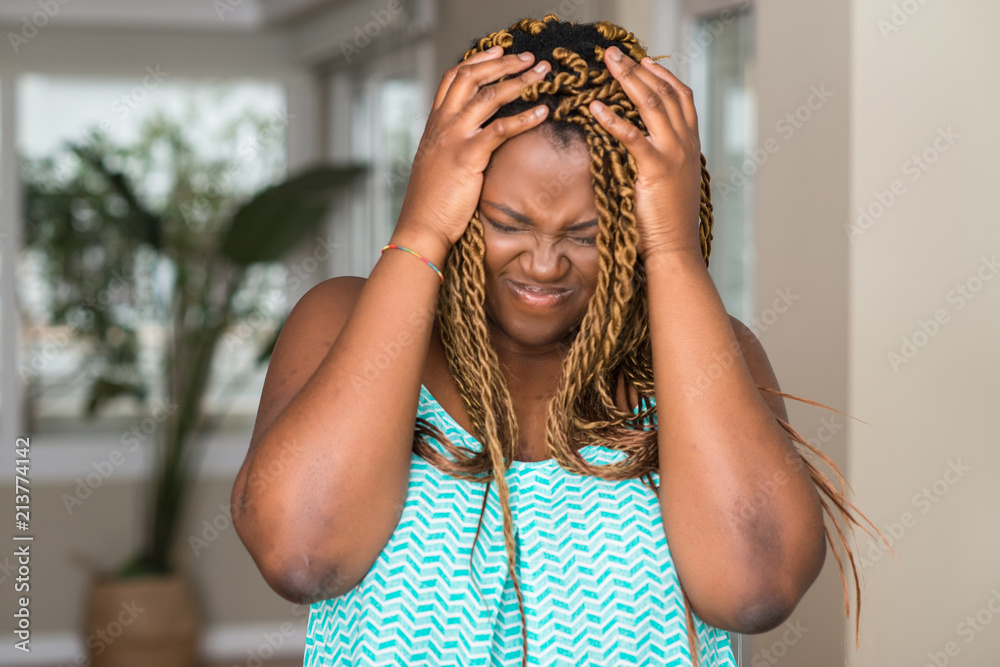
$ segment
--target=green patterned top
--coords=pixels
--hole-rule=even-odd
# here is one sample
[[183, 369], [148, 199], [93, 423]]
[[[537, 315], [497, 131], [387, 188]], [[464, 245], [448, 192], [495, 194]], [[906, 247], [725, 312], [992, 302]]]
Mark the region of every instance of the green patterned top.
[[[626, 665], [686, 666], [691, 664], [682, 594], [665, 536], [658, 498], [640, 479], [610, 481], [568, 472], [552, 459], [536, 462], [514, 461], [507, 475], [516, 546], [516, 566], [524, 600], [528, 641], [528, 665]], [[491, 483], [479, 539], [472, 550], [486, 485], [452, 478], [412, 453], [409, 487], [402, 515], [392, 536], [363, 580], [347, 594], [311, 605], [304, 661], [305, 666], [415, 665], [520, 666], [522, 657], [521, 619], [505, 553], [501, 509], [495, 485]], [[695, 618], [701, 667], [736, 667], [728, 633]], [[416, 414], [436, 425], [456, 444], [478, 451], [482, 446], [447, 413], [423, 385]], [[578, 450], [587, 461], [600, 466], [624, 457], [625, 453], [594, 444]]]

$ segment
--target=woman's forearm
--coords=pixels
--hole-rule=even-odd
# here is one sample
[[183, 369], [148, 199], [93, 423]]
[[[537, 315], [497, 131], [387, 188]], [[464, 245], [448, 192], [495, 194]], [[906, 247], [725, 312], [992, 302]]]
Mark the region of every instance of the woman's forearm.
[[[253, 446], [234, 489], [238, 513], [233, 513], [241, 536], [271, 585], [291, 599], [307, 601], [337, 594], [352, 587], [365, 574], [393, 532], [406, 497], [417, 401], [434, 319], [439, 280], [433, 271], [406, 253], [394, 250], [379, 259], [341, 330], [326, 333], [335, 340], [316, 370]], [[312, 322], [302, 322], [298, 326], [321, 326], [321, 317]], [[443, 263], [444, 248], [434, 254], [434, 261]], [[411, 245], [423, 249], [431, 245], [417, 240]]]
[[[646, 259], [659, 441], [661, 487], [660, 498], [664, 527], [680, 578], [700, 616], [708, 622], [746, 632], [762, 631], [792, 607], [817, 574], [825, 552], [819, 496], [795, 449], [757, 388], [725, 308], [700, 254], [665, 251]], [[768, 491], [765, 504], [748, 505], [764, 488]]]

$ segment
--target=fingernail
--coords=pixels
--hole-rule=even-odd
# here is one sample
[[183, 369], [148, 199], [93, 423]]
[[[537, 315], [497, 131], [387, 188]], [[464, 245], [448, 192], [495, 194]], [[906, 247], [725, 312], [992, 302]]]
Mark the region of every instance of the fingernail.
[[525, 61], [530, 61], [533, 57], [533, 55], [529, 52], [523, 52], [518, 54], [519, 58]]
[[620, 50], [616, 47], [609, 47], [608, 51], [610, 56], [611, 60], [616, 61], [616, 62], [621, 60], [622, 54]]
[[498, 45], [496, 45], [485, 51], [488, 53], [494, 53], [492, 54], [498, 53], [502, 51], [502, 47]]
[[541, 72], [545, 71], [547, 65], [544, 61], [539, 63], [532, 68], [535, 72], [541, 73]]

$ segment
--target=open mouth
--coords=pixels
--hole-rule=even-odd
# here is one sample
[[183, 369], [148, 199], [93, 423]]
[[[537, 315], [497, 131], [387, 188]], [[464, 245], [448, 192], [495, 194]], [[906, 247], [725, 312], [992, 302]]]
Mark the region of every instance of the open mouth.
[[537, 286], [519, 283], [508, 279], [506, 282], [512, 293], [518, 300], [527, 305], [537, 307], [551, 307], [559, 305], [566, 301], [571, 294], [571, 290], [563, 289], [544, 288]]

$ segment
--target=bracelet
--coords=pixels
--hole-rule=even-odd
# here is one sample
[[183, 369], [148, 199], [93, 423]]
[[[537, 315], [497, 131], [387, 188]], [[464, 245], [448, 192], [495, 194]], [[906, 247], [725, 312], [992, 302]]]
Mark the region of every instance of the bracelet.
[[381, 249], [383, 255], [386, 249], [397, 249], [402, 250], [411, 254], [418, 258], [425, 263], [436, 272], [440, 279], [442, 284], [444, 283], [444, 277], [442, 272], [431, 262], [426, 258], [412, 250], [411, 249], [391, 244], [388, 244]]

